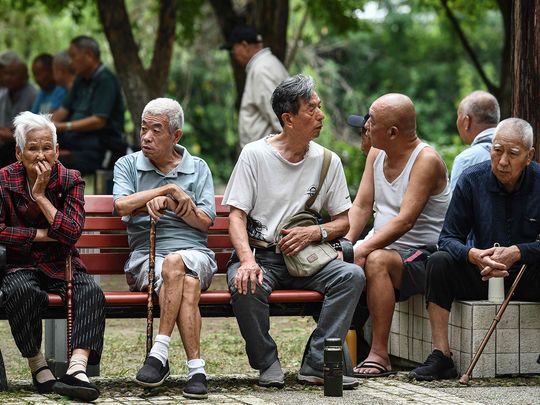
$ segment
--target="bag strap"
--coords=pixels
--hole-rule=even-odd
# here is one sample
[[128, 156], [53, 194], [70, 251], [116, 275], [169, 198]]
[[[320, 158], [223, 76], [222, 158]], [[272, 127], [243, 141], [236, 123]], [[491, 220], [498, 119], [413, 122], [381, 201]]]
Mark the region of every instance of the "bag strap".
[[305, 205], [305, 210], [309, 210], [314, 203], [318, 195], [326, 177], [331, 161], [332, 155], [331, 151], [323, 147], [324, 151], [323, 161], [321, 170], [319, 184], [315, 192], [307, 201]]

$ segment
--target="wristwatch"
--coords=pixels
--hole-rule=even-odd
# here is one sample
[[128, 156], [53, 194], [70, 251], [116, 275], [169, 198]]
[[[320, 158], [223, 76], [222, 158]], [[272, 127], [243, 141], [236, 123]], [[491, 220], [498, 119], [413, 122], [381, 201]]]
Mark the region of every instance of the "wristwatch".
[[328, 237], [328, 233], [326, 229], [321, 225], [319, 225], [321, 236], [321, 241], [322, 243], [326, 242], [326, 241]]

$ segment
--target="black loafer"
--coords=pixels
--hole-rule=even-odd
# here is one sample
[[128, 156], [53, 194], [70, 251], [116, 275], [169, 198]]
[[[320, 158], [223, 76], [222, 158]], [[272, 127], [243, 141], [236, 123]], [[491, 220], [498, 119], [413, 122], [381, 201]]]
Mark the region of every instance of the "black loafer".
[[182, 393], [184, 397], [188, 398], [199, 399], [204, 399], [208, 398], [208, 394], [207, 383], [206, 375], [202, 373], [197, 373], [192, 376], [187, 382]]
[[71, 375], [66, 374], [54, 384], [53, 389], [55, 393], [75, 399], [88, 402], [93, 401], [99, 397], [100, 392], [96, 385], [78, 379], [74, 376], [85, 372], [79, 371]]
[[37, 381], [37, 380], [36, 376], [42, 371], [48, 369], [50, 372], [50, 368], [48, 366], [44, 366], [40, 368], [34, 373], [32, 373], [32, 380], [33, 384], [36, 388], [39, 394], [48, 394], [53, 392], [53, 387], [57, 380], [56, 379], [46, 381], [41, 383]]
[[160, 386], [169, 375], [170, 373], [168, 360], [164, 367], [162, 363], [159, 359], [149, 355], [145, 361], [143, 366], [137, 374], [135, 379], [137, 383], [145, 387], [151, 387], [149, 388]]

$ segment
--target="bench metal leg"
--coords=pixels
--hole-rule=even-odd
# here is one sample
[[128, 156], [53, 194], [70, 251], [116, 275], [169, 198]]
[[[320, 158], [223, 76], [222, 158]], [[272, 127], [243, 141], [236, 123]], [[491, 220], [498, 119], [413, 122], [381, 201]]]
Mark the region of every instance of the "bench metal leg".
[[7, 391], [8, 389], [7, 379], [4, 362], [2, 354], [0, 350], [0, 391]]

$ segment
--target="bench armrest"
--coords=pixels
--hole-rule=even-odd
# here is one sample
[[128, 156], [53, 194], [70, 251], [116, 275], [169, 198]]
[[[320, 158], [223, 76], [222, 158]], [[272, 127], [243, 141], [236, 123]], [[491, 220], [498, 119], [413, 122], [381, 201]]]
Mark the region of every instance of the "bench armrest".
[[333, 248], [337, 250], [338, 251], [342, 251], [343, 255], [343, 261], [350, 263], [354, 263], [354, 253], [353, 246], [352, 242], [345, 238], [340, 238], [330, 242]]

